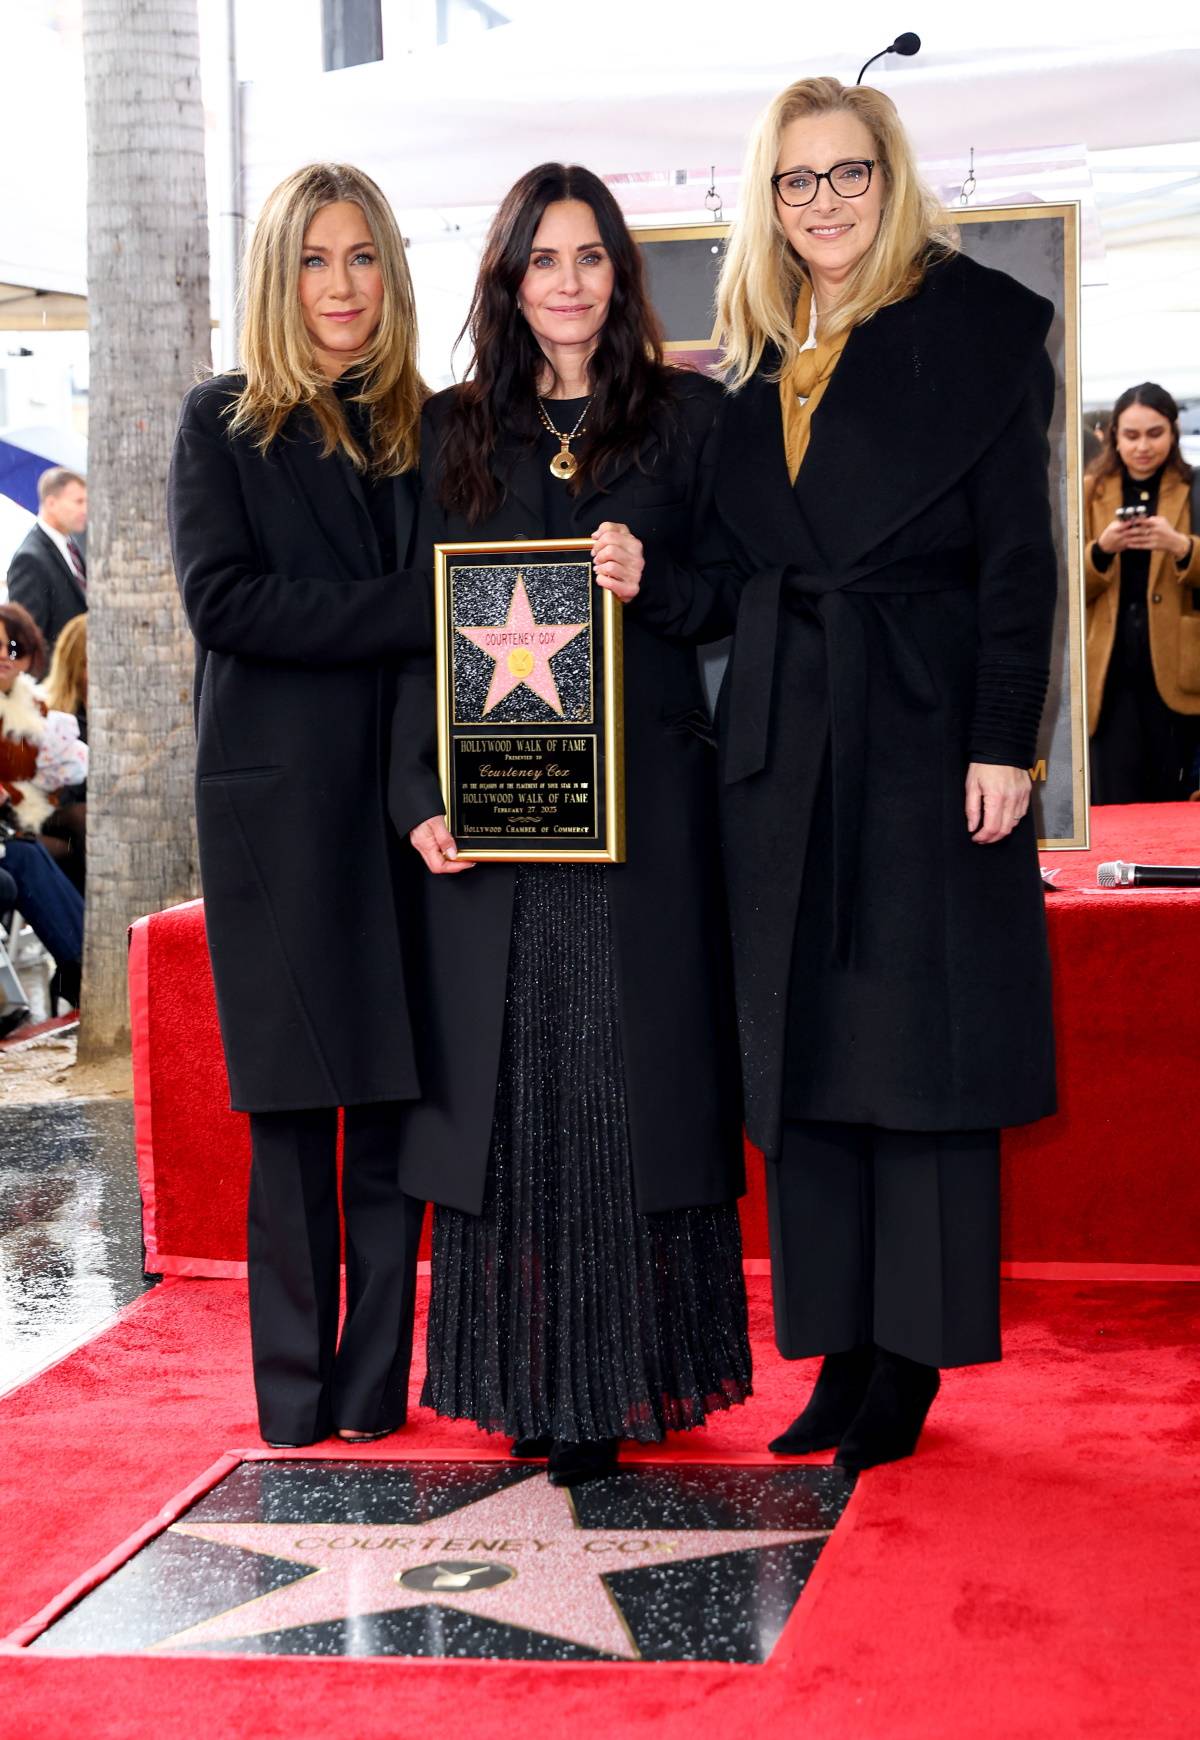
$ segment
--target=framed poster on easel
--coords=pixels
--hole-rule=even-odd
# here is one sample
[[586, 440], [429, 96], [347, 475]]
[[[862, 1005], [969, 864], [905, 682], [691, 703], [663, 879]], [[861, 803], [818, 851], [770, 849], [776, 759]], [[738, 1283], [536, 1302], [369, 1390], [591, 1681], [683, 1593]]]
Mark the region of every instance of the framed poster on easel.
[[[1050, 431], [1050, 492], [1060, 580], [1049, 691], [1032, 774], [1039, 838], [1044, 848], [1085, 849], [1089, 843], [1083, 577], [1081, 556], [1082, 484], [1079, 345], [1079, 206], [1070, 202], [1059, 204], [981, 207], [953, 211], [963, 251], [979, 263], [1003, 270], [1052, 302], [1056, 311], [1047, 345], [1055, 371], [1057, 391]], [[645, 257], [651, 295], [666, 332], [668, 357], [679, 364], [719, 372], [721, 354], [715, 336], [714, 289], [730, 225], [709, 222], [634, 230]], [[702, 660], [710, 697], [714, 697], [724, 666], [725, 651], [711, 647]]]

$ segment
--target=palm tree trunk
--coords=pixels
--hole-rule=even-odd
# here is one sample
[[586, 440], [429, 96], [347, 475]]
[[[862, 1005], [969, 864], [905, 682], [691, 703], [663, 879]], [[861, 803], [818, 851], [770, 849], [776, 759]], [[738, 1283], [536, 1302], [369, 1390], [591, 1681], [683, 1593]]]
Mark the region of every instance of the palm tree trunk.
[[198, 889], [192, 795], [191, 646], [171, 567], [165, 517], [165, 480], [180, 398], [210, 357], [208, 246], [197, 0], [83, 0], [84, 52], [89, 165], [88, 272], [91, 374], [89, 421], [89, 836], [81, 1059], [96, 1059], [127, 1044], [126, 931], [134, 918], [193, 895]]

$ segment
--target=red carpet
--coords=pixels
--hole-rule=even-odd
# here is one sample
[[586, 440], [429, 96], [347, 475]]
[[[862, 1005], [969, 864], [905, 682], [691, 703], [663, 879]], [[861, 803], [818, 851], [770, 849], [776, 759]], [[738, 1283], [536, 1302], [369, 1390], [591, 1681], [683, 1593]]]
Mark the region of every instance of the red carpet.
[[[1194, 1674], [1200, 1647], [1200, 1288], [1184, 1285], [1086, 1286], [1022, 1282], [1006, 1286], [1006, 1362], [949, 1375], [918, 1457], [866, 1475], [770, 1663], [763, 1667], [302, 1660], [0, 1657], [0, 1736], [60, 1740], [354, 1737], [363, 1740], [464, 1729], [475, 1740], [568, 1732], [681, 1740], [796, 1734], [808, 1740], [1036, 1740], [1052, 1736], [1163, 1740], [1196, 1732]], [[0, 1403], [0, 1537], [3, 1541], [0, 1635], [7, 1635], [149, 1519], [227, 1450], [255, 1444], [241, 1287], [238, 1283], [176, 1280], [148, 1295], [92, 1343]], [[758, 1393], [752, 1403], [668, 1448], [714, 1461], [757, 1453], [767, 1434], [794, 1413], [812, 1368], [786, 1366], [770, 1351], [767, 1279], [751, 1279]], [[497, 1453], [501, 1445], [417, 1410], [406, 1433], [357, 1456]]]
[[[1043, 862], [1059, 871], [1057, 891], [1047, 896], [1059, 1047], [1060, 1113], [1030, 1130], [1005, 1132], [1004, 1255], [1015, 1274], [1048, 1279], [1072, 1264], [1102, 1278], [1200, 1279], [1200, 1176], [1193, 1162], [1200, 1119], [1200, 1072], [1195, 1063], [1195, 1035], [1200, 1032], [1200, 893], [1096, 889], [1095, 867], [1103, 858], [1200, 863], [1200, 805], [1178, 804], [1095, 810], [1091, 853], [1047, 852]], [[229, 1112], [200, 903], [194, 902], [142, 921], [134, 928], [130, 964], [139, 1163], [145, 1205], [148, 1265], [157, 1272], [227, 1276], [243, 1273], [246, 1183], [249, 1159], [248, 1121]], [[767, 1256], [761, 1167], [754, 1163], [742, 1214], [747, 1256]]]

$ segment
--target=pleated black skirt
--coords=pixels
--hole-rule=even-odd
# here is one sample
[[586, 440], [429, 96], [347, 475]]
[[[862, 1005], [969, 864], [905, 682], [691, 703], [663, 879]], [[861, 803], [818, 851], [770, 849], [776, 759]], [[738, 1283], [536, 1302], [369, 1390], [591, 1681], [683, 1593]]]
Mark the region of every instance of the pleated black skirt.
[[646, 1442], [702, 1423], [709, 1412], [742, 1402], [750, 1392], [751, 1367], [739, 1225], [735, 1204], [639, 1214], [634, 1192], [605, 869], [599, 866], [521, 866], [517, 875], [504, 1033], [484, 1208], [479, 1217], [443, 1207], [435, 1210], [427, 1379], [422, 1401], [440, 1413], [516, 1437], [549, 1435], [569, 1442], [625, 1437]]

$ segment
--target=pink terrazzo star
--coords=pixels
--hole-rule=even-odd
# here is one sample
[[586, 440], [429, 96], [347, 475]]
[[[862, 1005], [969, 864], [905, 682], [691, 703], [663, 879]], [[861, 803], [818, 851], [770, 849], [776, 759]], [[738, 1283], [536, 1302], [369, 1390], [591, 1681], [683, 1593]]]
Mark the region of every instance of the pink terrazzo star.
[[622, 1659], [637, 1660], [639, 1653], [616, 1600], [603, 1580], [605, 1572], [688, 1560], [827, 1537], [829, 1530], [581, 1529], [569, 1494], [539, 1475], [423, 1524], [176, 1523], [171, 1532], [229, 1545], [311, 1567], [311, 1575], [182, 1630], [153, 1647], [172, 1650], [245, 1638], [305, 1625], [415, 1607], [444, 1607], [557, 1638]]
[[490, 687], [483, 711], [485, 715], [493, 710], [506, 695], [523, 682], [562, 717], [563, 710], [549, 660], [586, 628], [587, 624], [541, 624], [535, 621], [522, 574], [518, 574], [505, 623], [457, 628], [458, 632], [495, 661]]

